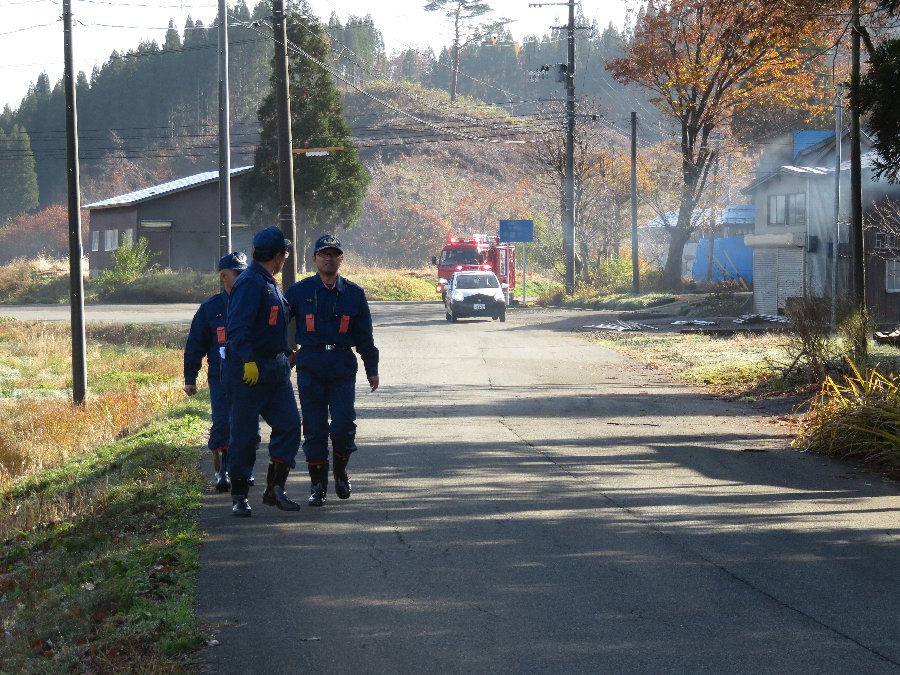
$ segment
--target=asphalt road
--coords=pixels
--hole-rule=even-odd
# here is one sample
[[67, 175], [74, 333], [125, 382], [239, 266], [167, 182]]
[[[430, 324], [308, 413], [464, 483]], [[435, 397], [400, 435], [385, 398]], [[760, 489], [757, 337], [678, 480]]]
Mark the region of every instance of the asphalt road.
[[[893, 673], [900, 672], [900, 580], [900, 487], [847, 463], [790, 451], [787, 432], [751, 406], [721, 401], [667, 381], [644, 365], [582, 340], [571, 328], [597, 320], [588, 312], [510, 310], [506, 324], [476, 319], [447, 324], [438, 304], [375, 303], [373, 309], [382, 361], [380, 390], [371, 394], [359, 379], [359, 451], [350, 463], [354, 492], [349, 502], [332, 497], [326, 507], [287, 514], [260, 504], [261, 485], [251, 491], [252, 519], [232, 518], [229, 497], [207, 490], [200, 517], [208, 535], [201, 554], [197, 608], [215, 640], [200, 656], [204, 672], [495, 673]], [[288, 493], [301, 500], [309, 490], [303, 463], [288, 481]], [[161, 312], [165, 321], [184, 322], [194, 311]], [[263, 446], [255, 473], [264, 475], [267, 459]]]

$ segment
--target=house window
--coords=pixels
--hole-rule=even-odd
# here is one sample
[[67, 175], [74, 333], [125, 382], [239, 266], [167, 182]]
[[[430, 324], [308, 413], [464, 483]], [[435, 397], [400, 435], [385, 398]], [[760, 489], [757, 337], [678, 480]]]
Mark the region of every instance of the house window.
[[134, 242], [134, 228], [123, 229], [122, 238], [122, 246], [131, 246]]
[[100, 230], [95, 230], [91, 232], [91, 252], [98, 252], [100, 244]]
[[110, 230], [104, 230], [104, 251], [114, 251], [118, 249], [118, 229], [112, 229]]
[[806, 225], [806, 197], [805, 193], [794, 193], [796, 194], [778, 195], [770, 195], [768, 198], [768, 214], [767, 223], [773, 225]]
[[885, 276], [886, 292], [900, 292], [900, 259], [895, 258], [885, 261]]

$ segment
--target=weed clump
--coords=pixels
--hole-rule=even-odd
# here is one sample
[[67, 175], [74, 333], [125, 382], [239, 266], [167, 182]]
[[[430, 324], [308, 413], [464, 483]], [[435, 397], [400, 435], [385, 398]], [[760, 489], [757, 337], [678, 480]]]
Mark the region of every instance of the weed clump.
[[826, 377], [817, 396], [810, 403], [809, 412], [801, 422], [794, 445], [803, 449], [833, 456], [865, 458], [895, 471], [900, 470], [900, 376], [881, 373], [875, 368], [860, 370], [852, 361], [847, 360], [852, 374], [838, 378]]

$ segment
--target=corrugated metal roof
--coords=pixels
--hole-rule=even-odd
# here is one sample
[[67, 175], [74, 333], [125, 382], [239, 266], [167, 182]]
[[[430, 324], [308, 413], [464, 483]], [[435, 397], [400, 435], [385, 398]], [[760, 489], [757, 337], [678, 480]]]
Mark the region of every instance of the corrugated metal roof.
[[[835, 170], [833, 165], [823, 167], [784, 165], [777, 170], [767, 174], [753, 181], [741, 192], [745, 194], [750, 194], [762, 185], [780, 175], [790, 174], [791, 175], [824, 176], [833, 175]], [[874, 162], [877, 155], [877, 151], [871, 151], [861, 155], [861, 169], [870, 169], [874, 168]], [[846, 160], [841, 163], [841, 172], [850, 172], [850, 161]]]
[[[113, 197], [82, 206], [83, 208], [96, 209], [129, 206], [202, 185], [219, 181], [219, 171], [209, 171], [178, 179], [155, 186]], [[253, 167], [250, 166], [231, 168], [230, 173], [232, 177], [246, 173]]]

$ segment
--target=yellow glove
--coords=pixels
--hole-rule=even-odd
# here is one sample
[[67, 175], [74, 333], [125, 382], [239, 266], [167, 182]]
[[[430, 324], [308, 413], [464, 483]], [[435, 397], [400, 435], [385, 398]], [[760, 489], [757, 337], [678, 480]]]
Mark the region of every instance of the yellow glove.
[[258, 366], [254, 361], [244, 363], [243, 377], [242, 381], [249, 386], [254, 386], [258, 383], [259, 375]]

